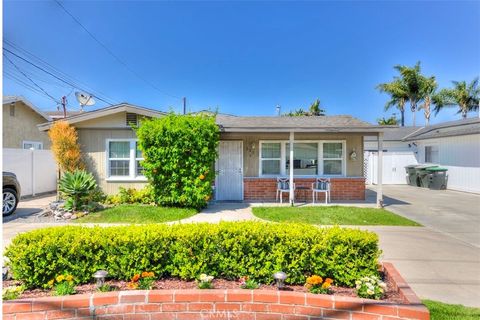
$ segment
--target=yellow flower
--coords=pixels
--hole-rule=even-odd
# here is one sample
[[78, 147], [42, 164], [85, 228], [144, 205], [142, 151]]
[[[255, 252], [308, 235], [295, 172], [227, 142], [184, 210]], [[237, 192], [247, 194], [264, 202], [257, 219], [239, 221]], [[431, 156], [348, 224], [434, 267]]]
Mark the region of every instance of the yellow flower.
[[148, 277], [154, 277], [155, 276], [154, 272], [149, 272], [148, 275]]
[[49, 281], [48, 281], [47, 285], [50, 287], [52, 287], [54, 283], [54, 279], [53, 279]]
[[72, 275], [68, 275], [64, 278], [68, 281], [71, 282], [73, 280], [73, 276]]
[[149, 272], [142, 272], [141, 275], [142, 278], [149, 277]]
[[59, 282], [63, 281], [65, 278], [63, 275], [60, 275], [56, 277], [56, 281]]
[[138, 287], [138, 283], [134, 282], [130, 282], [127, 284], [127, 288], [130, 289], [136, 289]]
[[328, 282], [325, 282], [322, 284], [322, 288], [327, 289], [332, 285]]
[[199, 177], [200, 180], [204, 180], [205, 178], [205, 177], [202, 173]]
[[323, 281], [322, 277], [321, 277], [317, 275], [313, 275], [313, 276], [307, 278], [306, 283], [312, 285], [318, 285], [322, 283]]

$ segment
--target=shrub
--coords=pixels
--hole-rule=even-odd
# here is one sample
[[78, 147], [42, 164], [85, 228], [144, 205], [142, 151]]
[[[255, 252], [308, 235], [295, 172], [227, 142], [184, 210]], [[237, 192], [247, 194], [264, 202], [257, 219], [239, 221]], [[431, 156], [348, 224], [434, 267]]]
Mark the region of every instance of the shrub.
[[81, 154], [80, 147], [78, 143], [78, 135], [75, 128], [71, 126], [65, 121], [56, 121], [49, 130], [48, 134], [51, 141], [52, 142], [51, 149], [58, 165], [61, 170], [67, 172], [71, 172], [82, 169], [84, 168], [84, 164], [81, 158]]
[[355, 282], [356, 285], [357, 295], [362, 298], [366, 298], [379, 300], [383, 296], [386, 285], [383, 281], [381, 281], [379, 277], [374, 275], [375, 276], [369, 276], [363, 277]]
[[20, 296], [23, 292], [25, 288], [22, 286], [11, 286], [4, 288], [2, 291], [2, 299], [5, 300], [13, 300], [19, 298]]
[[287, 284], [304, 284], [307, 277], [314, 274], [335, 279], [336, 284], [353, 286], [356, 280], [368, 275], [378, 274], [377, 265], [379, 254], [377, 234], [371, 232], [337, 227], [321, 228], [298, 224], [277, 224], [254, 222], [223, 222], [218, 224], [145, 225], [139, 226], [93, 227], [69, 226], [41, 229], [19, 234], [5, 251], [14, 278], [20, 280], [29, 287], [41, 286], [56, 275], [65, 272], [73, 275], [78, 282], [83, 283], [92, 281], [91, 275], [98, 270], [107, 270], [113, 279], [128, 280], [134, 275], [146, 270], [154, 272], [157, 277], [176, 277], [187, 280], [193, 280], [203, 273], [224, 279], [235, 280], [247, 274], [252, 280], [263, 283], [271, 283], [274, 271], [283, 270], [288, 274]]
[[62, 195], [66, 196], [66, 208], [70, 207], [74, 211], [78, 210], [82, 206], [88, 203], [86, 197], [97, 189], [97, 184], [92, 174], [82, 170], [77, 170], [72, 173], [67, 171], [62, 177], [59, 182], [59, 190]]
[[219, 138], [219, 130], [214, 117], [206, 115], [180, 115], [170, 114], [164, 117], [147, 120], [137, 130], [137, 135], [139, 139], [139, 148], [143, 151], [144, 160], [142, 164], [145, 174], [153, 188], [155, 202], [163, 206], [189, 207], [199, 209], [205, 207], [212, 194], [211, 186], [215, 177], [214, 164], [217, 157], [217, 149]]
[[142, 189], [138, 190], [134, 188], [127, 188], [119, 187], [119, 193], [115, 195], [108, 196], [106, 200], [106, 204], [112, 204], [116, 205], [121, 204], [151, 204], [155, 202], [154, 197], [153, 190], [151, 186], [147, 186]]

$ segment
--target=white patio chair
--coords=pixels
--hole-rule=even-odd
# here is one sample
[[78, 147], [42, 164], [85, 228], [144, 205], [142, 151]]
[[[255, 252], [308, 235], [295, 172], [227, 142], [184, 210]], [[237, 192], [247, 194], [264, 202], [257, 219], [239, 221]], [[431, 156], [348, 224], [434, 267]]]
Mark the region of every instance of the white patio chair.
[[317, 178], [315, 182], [313, 183], [312, 184], [312, 193], [313, 203], [315, 203], [316, 198], [318, 201], [318, 193], [325, 193], [325, 204], [326, 204], [331, 201], [330, 200], [330, 179], [328, 178]]
[[[290, 182], [289, 178], [277, 178], [277, 185], [276, 196], [276, 200], [277, 202], [280, 195], [280, 203], [283, 203], [283, 196], [282, 198], [283, 193], [289, 193], [290, 191]], [[293, 188], [295, 192], [295, 183], [293, 183]]]

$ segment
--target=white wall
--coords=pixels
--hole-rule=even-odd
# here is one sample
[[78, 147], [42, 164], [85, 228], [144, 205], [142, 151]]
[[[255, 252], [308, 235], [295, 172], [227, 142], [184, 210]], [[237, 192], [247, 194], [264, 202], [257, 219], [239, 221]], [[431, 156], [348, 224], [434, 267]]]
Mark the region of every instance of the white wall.
[[3, 171], [12, 172], [16, 174], [21, 187], [21, 196], [27, 196], [56, 190], [57, 176], [57, 167], [53, 155], [50, 150], [35, 150], [15, 149], [3, 148]]
[[[405, 166], [418, 163], [412, 151], [388, 151], [383, 153], [383, 169], [382, 184], [407, 184]], [[364, 157], [366, 162], [365, 166], [366, 172], [366, 184], [377, 184], [378, 173], [377, 169], [378, 157], [378, 152], [372, 152], [366, 151]]]
[[[396, 141], [384, 141], [383, 145], [383, 149], [387, 151], [412, 151], [412, 149], [408, 146], [409, 144], [408, 142]], [[378, 150], [378, 143], [379, 142], [375, 141], [366, 140], [364, 143], [364, 150], [369, 151]]]
[[437, 165], [448, 168], [448, 181], [447, 188], [449, 189], [469, 192], [480, 193], [480, 134], [470, 135], [421, 140], [416, 141], [417, 145], [417, 151], [416, 156], [419, 163], [425, 163], [425, 146], [438, 146], [439, 155]]

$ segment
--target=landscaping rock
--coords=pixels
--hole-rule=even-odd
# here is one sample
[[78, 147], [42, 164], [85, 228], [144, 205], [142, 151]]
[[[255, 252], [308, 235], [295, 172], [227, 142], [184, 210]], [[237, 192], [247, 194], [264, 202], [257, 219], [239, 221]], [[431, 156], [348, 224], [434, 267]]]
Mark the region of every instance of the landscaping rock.
[[63, 218], [66, 219], [70, 219], [72, 217], [72, 213], [66, 212], [67, 213], [63, 214]]
[[74, 215], [71, 215], [70, 219], [73, 220], [77, 219], [77, 215], [76, 214], [72, 214]]

